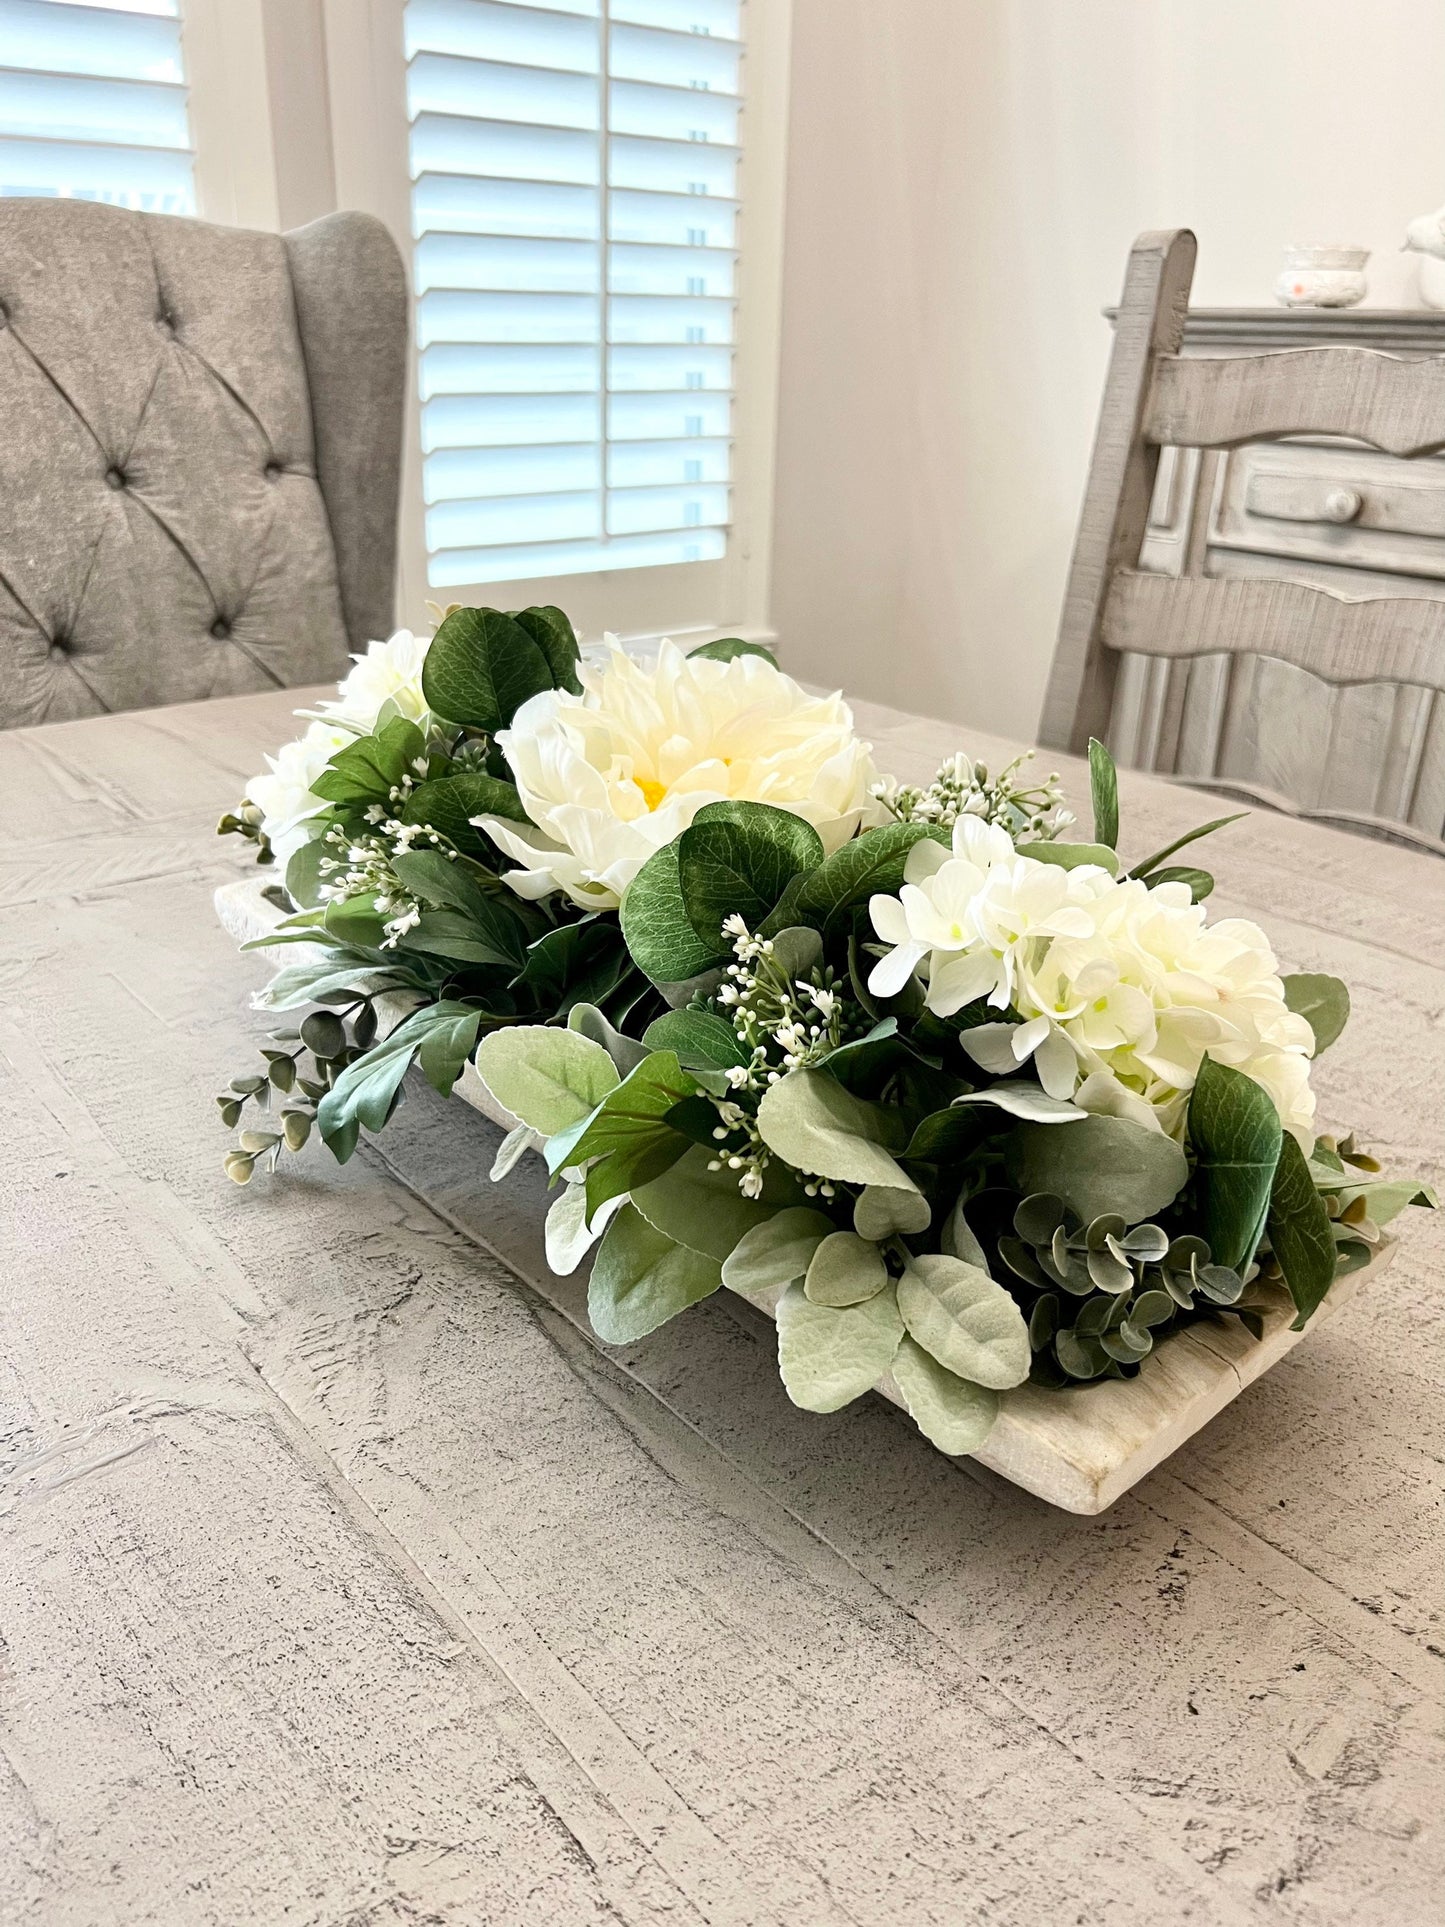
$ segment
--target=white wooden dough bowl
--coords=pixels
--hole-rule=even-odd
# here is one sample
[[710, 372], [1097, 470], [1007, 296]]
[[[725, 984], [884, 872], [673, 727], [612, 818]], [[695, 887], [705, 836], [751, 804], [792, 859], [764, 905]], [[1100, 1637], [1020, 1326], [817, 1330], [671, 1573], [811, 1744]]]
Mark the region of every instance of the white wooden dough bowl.
[[[1256, 1341], [1237, 1319], [1205, 1319], [1168, 1338], [1147, 1358], [1135, 1379], [1102, 1381], [1059, 1394], [1027, 1384], [1001, 1395], [1000, 1415], [985, 1444], [973, 1456], [977, 1462], [1060, 1508], [1082, 1514], [1098, 1514], [1172, 1453], [1298, 1343], [1380, 1274], [1393, 1256], [1395, 1244], [1388, 1234], [1372, 1263], [1336, 1281], [1304, 1333], [1290, 1330], [1294, 1310], [1282, 1285], [1266, 1287], [1273, 1302], [1263, 1310], [1265, 1336]], [[266, 935], [285, 915], [265, 894], [269, 880], [259, 876], [220, 886], [214, 897], [220, 921], [239, 944]], [[510, 1130], [518, 1121], [499, 1106], [469, 1062], [453, 1092], [501, 1127]], [[270, 967], [301, 962], [321, 953], [301, 944], [255, 954]], [[772, 1317], [780, 1289], [740, 1295]], [[890, 1374], [875, 1389], [902, 1406]], [[385, 998], [378, 1005], [385, 1026]]]

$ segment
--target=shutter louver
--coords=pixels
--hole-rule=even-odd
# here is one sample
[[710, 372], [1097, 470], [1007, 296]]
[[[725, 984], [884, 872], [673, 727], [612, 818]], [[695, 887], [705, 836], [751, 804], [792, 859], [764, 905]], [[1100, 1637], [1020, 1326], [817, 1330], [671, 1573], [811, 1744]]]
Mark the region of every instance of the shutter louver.
[[178, 0], [0, 0], [0, 194], [86, 199], [149, 211], [195, 214], [195, 197]]
[[741, 75], [741, 0], [407, 0], [405, 19], [429, 582], [438, 587], [717, 559], [725, 554], [729, 514]]

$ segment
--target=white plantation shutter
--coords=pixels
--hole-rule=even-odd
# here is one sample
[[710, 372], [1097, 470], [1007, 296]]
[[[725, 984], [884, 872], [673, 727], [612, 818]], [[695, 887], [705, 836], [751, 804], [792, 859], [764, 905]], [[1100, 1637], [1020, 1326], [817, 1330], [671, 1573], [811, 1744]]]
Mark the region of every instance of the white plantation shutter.
[[428, 581], [441, 587], [720, 559], [729, 529], [742, 54], [739, 0], [406, 0], [405, 17]]
[[0, 0], [0, 195], [47, 195], [105, 202], [138, 209], [194, 214], [195, 192], [178, 0]]

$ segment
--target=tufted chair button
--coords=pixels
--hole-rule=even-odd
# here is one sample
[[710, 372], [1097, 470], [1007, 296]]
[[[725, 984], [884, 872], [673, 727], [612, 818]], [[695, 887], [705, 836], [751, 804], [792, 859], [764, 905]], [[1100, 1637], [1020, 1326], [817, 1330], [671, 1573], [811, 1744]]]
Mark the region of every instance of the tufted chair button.
[[64, 661], [70, 652], [68, 639], [61, 636], [55, 636], [51, 641], [48, 652], [49, 659], [53, 662]]
[[212, 637], [218, 641], [228, 639], [231, 634], [231, 624], [224, 616], [218, 616], [211, 624], [209, 632]]
[[168, 311], [162, 308], [156, 315], [155, 320], [157, 327], [168, 333], [173, 333], [175, 328], [174, 316]]
[[278, 461], [272, 460], [266, 463], [263, 471], [266, 481], [275, 482], [283, 472], [282, 465]]
[[126, 478], [122, 471], [114, 466], [106, 471], [104, 478], [106, 485], [113, 490], [120, 490], [126, 487]]

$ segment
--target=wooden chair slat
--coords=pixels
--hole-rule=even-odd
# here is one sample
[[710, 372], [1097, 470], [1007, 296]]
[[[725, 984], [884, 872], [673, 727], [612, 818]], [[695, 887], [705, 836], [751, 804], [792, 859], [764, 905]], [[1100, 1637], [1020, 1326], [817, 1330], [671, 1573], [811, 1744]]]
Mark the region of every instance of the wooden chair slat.
[[1157, 446], [1226, 448], [1274, 436], [1313, 434], [1349, 437], [1406, 459], [1445, 447], [1445, 357], [1410, 360], [1368, 349], [1341, 346], [1297, 349], [1259, 355], [1220, 357], [1161, 356], [1155, 363], [1144, 428], [1147, 439]]

